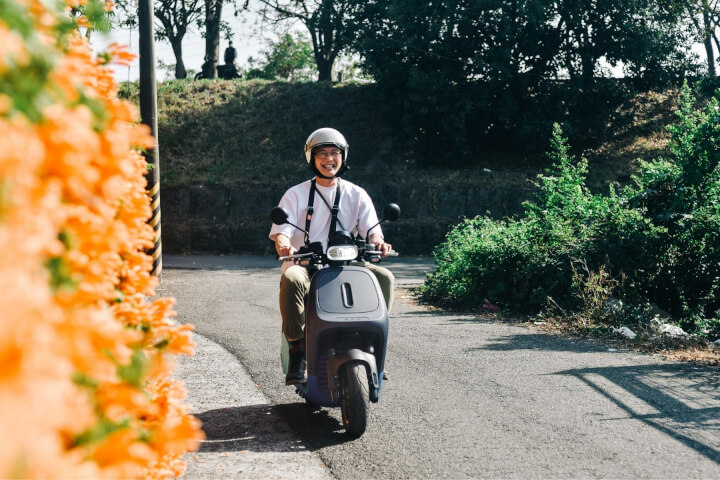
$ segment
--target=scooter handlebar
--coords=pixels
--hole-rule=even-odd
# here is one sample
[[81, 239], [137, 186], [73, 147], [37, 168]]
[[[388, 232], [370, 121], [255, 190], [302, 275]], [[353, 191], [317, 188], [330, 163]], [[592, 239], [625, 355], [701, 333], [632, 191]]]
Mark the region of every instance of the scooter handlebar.
[[[278, 261], [284, 261], [297, 259], [309, 257], [313, 256], [312, 251], [307, 253], [301, 253], [278, 257]], [[372, 255], [382, 255], [386, 257], [395, 257], [400, 256], [398, 252], [394, 250], [390, 250], [383, 255], [383, 251], [373, 250], [371, 251], [367, 251], [364, 253]]]
[[[388, 257], [395, 256], [399, 256], [399, 252], [392, 250], [391, 250], [384, 254], [384, 256]], [[371, 251], [367, 251], [366, 254], [375, 255], [383, 255], [382, 251], [373, 250]]]
[[308, 257], [312, 256], [314, 254], [311, 252], [307, 253], [297, 254], [293, 254], [291, 255], [278, 257], [278, 261], [283, 261]]

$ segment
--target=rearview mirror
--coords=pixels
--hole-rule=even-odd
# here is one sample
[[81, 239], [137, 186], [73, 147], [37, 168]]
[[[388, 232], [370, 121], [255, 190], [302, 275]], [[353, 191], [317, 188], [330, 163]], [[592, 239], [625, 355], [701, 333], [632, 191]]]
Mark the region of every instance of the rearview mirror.
[[401, 211], [400, 207], [394, 203], [390, 203], [384, 207], [383, 212], [383, 221], [395, 221], [399, 218]]
[[273, 224], [280, 225], [286, 224], [288, 221], [288, 212], [284, 208], [280, 207], [274, 207], [270, 213], [270, 217]]

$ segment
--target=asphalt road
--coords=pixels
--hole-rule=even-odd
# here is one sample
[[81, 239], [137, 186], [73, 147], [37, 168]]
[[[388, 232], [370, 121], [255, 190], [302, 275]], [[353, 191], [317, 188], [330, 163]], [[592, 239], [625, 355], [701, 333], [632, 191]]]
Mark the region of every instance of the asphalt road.
[[[399, 290], [391, 321], [387, 368], [391, 378], [384, 383], [379, 403], [372, 405], [370, 423], [364, 437], [353, 441], [342, 432], [339, 409], [311, 410], [285, 383], [279, 364], [280, 318], [277, 306], [279, 264], [271, 257], [165, 257], [161, 294], [176, 296], [180, 322], [194, 324], [198, 333], [223, 346], [243, 364], [274, 409], [301, 438], [307, 448], [317, 453], [336, 478], [683, 478], [720, 479], [720, 370], [664, 361], [658, 357], [625, 352], [613, 352], [600, 345], [548, 335], [530, 327], [499, 322], [491, 318], [432, 311], [414, 304], [405, 290]], [[384, 264], [397, 274], [402, 286], [416, 285], [430, 265], [426, 259], [393, 259]]]

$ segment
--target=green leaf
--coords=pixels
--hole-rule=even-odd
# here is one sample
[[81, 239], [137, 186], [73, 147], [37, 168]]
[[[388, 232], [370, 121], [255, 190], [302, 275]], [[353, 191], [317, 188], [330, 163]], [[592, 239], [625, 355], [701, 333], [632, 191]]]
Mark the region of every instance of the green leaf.
[[118, 422], [113, 422], [107, 419], [101, 419], [92, 427], [76, 436], [72, 443], [74, 447], [96, 444], [100, 442], [112, 434], [123, 429], [129, 428], [130, 424], [130, 420], [129, 419]]
[[142, 388], [142, 384], [149, 365], [149, 362], [144, 352], [138, 349], [132, 354], [130, 365], [122, 365], [117, 367], [118, 376], [124, 381], [139, 388]]
[[54, 293], [61, 289], [75, 289], [77, 285], [75, 281], [72, 279], [70, 270], [64, 257], [56, 256], [47, 260], [44, 265], [50, 274], [50, 287], [52, 292]]
[[73, 383], [79, 386], [88, 388], [95, 389], [99, 386], [99, 383], [83, 372], [76, 372], [72, 378]]

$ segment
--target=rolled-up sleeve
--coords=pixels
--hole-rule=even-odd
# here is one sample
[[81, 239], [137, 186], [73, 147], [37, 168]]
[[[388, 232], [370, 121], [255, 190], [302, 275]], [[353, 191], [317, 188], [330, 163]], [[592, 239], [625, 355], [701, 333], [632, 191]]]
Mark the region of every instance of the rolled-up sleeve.
[[373, 228], [372, 227], [379, 222], [372, 200], [365, 190], [363, 188], [360, 193], [360, 202], [358, 216], [358, 232], [363, 238], [367, 237], [369, 229], [372, 228], [370, 234], [379, 234], [383, 239], [384, 237], [380, 225], [378, 225]]

